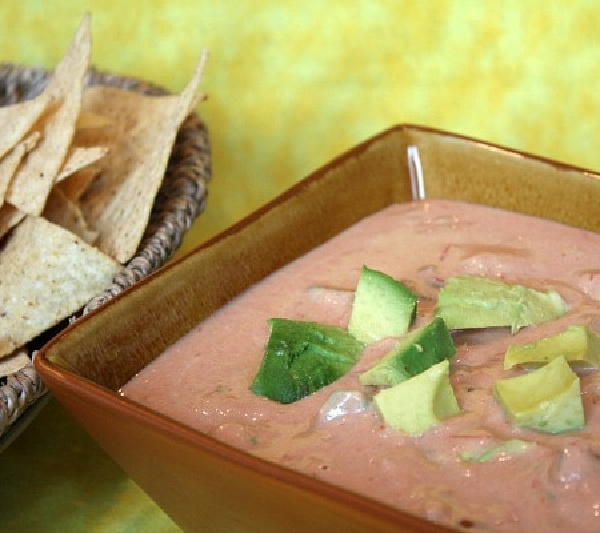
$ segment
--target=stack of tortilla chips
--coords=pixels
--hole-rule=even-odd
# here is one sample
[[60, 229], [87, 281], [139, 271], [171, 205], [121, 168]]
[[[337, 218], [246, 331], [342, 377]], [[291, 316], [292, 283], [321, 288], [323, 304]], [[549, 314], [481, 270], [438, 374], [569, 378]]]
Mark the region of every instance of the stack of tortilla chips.
[[0, 108], [0, 240], [0, 356], [5, 364], [0, 375], [7, 375], [22, 365], [29, 342], [76, 312], [109, 284], [122, 265], [134, 256], [149, 220], [151, 208], [162, 181], [177, 132], [187, 115], [194, 110], [202, 96], [197, 93], [205, 58], [204, 54], [188, 85], [180, 95], [151, 96], [108, 86], [87, 87], [84, 82], [91, 51], [90, 16], [85, 15], [64, 57], [55, 68], [44, 91], [34, 99]]

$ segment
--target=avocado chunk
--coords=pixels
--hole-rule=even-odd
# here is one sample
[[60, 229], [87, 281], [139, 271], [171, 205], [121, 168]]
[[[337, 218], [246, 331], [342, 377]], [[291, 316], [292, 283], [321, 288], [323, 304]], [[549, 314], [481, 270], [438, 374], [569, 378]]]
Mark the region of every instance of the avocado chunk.
[[348, 331], [360, 341], [368, 343], [377, 341], [387, 337], [401, 336], [407, 332], [415, 316], [417, 299], [415, 294], [401, 282], [382, 272], [364, 266], [361, 271], [355, 294], [348, 326]]
[[421, 373], [392, 387], [383, 389], [373, 397], [373, 402], [387, 425], [393, 428], [413, 435], [420, 434], [443, 420], [459, 413], [460, 409], [449, 380], [449, 360], [444, 360]]
[[419, 374], [443, 360], [448, 359], [455, 355], [456, 349], [451, 336], [442, 318], [436, 317], [425, 325], [407, 334], [396, 344], [392, 350], [385, 355], [372, 367], [359, 375], [359, 382], [364, 385], [383, 386], [392, 386]]
[[585, 325], [572, 325], [557, 335], [543, 338], [532, 343], [517, 345], [510, 345], [505, 353], [504, 368], [508, 369], [518, 365], [535, 365], [544, 364], [562, 355], [572, 367], [577, 367], [591, 369], [598, 369], [600, 364], [600, 339], [597, 334]]
[[352, 368], [363, 350], [364, 344], [353, 337], [344, 328], [312, 322], [273, 318], [268, 321], [270, 333], [261, 365], [251, 385], [251, 389], [254, 393], [285, 404], [294, 402], [337, 380]]
[[568, 306], [557, 292], [552, 290], [543, 292], [521, 285], [510, 285], [499, 280], [473, 276], [457, 276], [449, 279], [446, 285], [439, 292], [435, 314], [443, 318], [450, 330], [510, 326], [513, 333], [526, 326], [541, 323], [560, 317], [568, 311]]
[[537, 445], [533, 442], [516, 439], [512, 439], [510, 440], [495, 443], [483, 450], [475, 452], [463, 452], [458, 455], [462, 461], [473, 462], [487, 462], [499, 458], [521, 454], [531, 449]]
[[572, 371], [564, 356], [559, 356], [552, 361], [538, 369], [529, 373], [497, 381], [495, 388], [496, 397], [510, 417], [515, 425], [549, 433], [557, 433], [576, 430], [583, 428], [585, 424], [584, 414], [580, 391], [580, 382], [578, 376]]

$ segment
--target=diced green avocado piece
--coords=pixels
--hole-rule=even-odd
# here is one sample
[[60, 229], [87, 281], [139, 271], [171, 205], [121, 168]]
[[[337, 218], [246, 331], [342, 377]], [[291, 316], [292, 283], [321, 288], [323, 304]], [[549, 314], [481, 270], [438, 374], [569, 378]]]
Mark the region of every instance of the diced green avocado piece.
[[499, 280], [473, 276], [457, 276], [449, 279], [446, 285], [439, 291], [436, 315], [443, 317], [449, 329], [463, 329], [510, 326], [513, 333], [525, 326], [549, 321], [565, 314], [568, 310], [568, 306], [557, 292], [552, 290], [544, 292], [520, 285], [510, 285]]
[[472, 452], [463, 452], [458, 455], [462, 461], [483, 462], [487, 462], [491, 460], [509, 455], [509, 456], [524, 453], [537, 445], [533, 442], [516, 439], [511, 439], [500, 443], [496, 443], [482, 451]]
[[407, 332], [415, 316], [416, 304], [417, 299], [415, 294], [401, 282], [382, 272], [363, 266], [357, 285], [348, 326], [348, 331], [361, 341], [368, 343], [387, 337], [401, 336]]
[[337, 380], [352, 368], [364, 348], [364, 344], [353, 337], [344, 328], [310, 322], [274, 318], [269, 320], [270, 333], [261, 365], [250, 388], [254, 393], [285, 404], [294, 402]]
[[538, 369], [529, 373], [497, 381], [495, 388], [496, 396], [517, 427], [525, 427], [547, 433], [557, 433], [576, 430], [583, 428], [585, 424], [584, 414], [580, 391], [580, 382], [578, 376], [572, 371], [564, 356], [560, 356]]
[[444, 359], [448, 359], [455, 355], [456, 349], [451, 336], [442, 318], [437, 317], [423, 326], [405, 335], [394, 347], [389, 353], [384, 356], [372, 367], [359, 375], [359, 382], [364, 385], [385, 386], [393, 386], [414, 376], [421, 373]]
[[518, 365], [522, 365], [546, 363], [561, 355], [573, 366], [594, 369], [598, 369], [600, 365], [600, 339], [597, 334], [585, 325], [572, 325], [557, 335], [546, 337], [532, 343], [520, 345], [510, 345], [505, 353], [504, 368], [508, 369]]
[[411, 434], [420, 434], [441, 421], [459, 413], [460, 409], [449, 380], [449, 360], [443, 360], [425, 371], [390, 388], [383, 389], [376, 394], [373, 399], [375, 405], [387, 425], [395, 429]]

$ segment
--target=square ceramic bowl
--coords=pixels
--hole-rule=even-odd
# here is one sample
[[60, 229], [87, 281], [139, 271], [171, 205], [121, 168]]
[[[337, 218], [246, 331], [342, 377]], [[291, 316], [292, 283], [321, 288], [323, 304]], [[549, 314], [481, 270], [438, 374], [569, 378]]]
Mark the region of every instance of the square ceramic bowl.
[[458, 199], [550, 218], [573, 226], [600, 231], [597, 206], [600, 199], [600, 175], [452, 134], [411, 125], [399, 125], [379, 134], [331, 162], [240, 223], [91, 312], [55, 338], [37, 356], [35, 366], [54, 395], [119, 465], [186, 531], [329, 531], [440, 532], [443, 528], [336, 487], [265, 462], [230, 447], [118, 395], [119, 388], [170, 345], [207, 316], [255, 282], [364, 217], [394, 202], [405, 202], [416, 196]]

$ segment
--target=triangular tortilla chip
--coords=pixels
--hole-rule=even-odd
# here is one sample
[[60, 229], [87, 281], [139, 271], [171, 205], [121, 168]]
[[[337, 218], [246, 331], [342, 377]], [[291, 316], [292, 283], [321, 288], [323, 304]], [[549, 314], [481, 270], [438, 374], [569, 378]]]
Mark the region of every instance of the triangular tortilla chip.
[[0, 355], [11, 352], [78, 311], [83, 305], [108, 286], [120, 267], [117, 263], [66, 230], [39, 217], [27, 216], [9, 235], [5, 246], [0, 253]]
[[21, 161], [27, 152], [29, 152], [35, 146], [38, 141], [40, 136], [39, 132], [32, 132], [23, 140], [17, 143], [0, 161], [0, 206], [4, 201], [5, 195], [11, 180], [13, 177]]
[[72, 146], [67, 154], [67, 158], [60, 171], [55, 181], [59, 182], [83, 168], [97, 161], [106, 155], [108, 148], [104, 146], [96, 146], [88, 147]]
[[[123, 128], [122, 119], [120, 123], [115, 123], [113, 119], [104, 115], [84, 109], [81, 109], [74, 135], [72, 141], [73, 146], [85, 147], [104, 146], [110, 149], [111, 148], [115, 137], [118, 137], [117, 128]], [[85, 87], [83, 94], [83, 98], [85, 101], [85, 93], [94, 87]]]
[[0, 157], [4, 156], [13, 147], [26, 135], [33, 125], [47, 108], [49, 101], [49, 95], [43, 93], [33, 99], [3, 107], [0, 107], [0, 123], [2, 126], [2, 134], [0, 137]]
[[82, 110], [77, 118], [76, 127], [76, 133], [92, 130], [109, 127], [112, 123], [112, 120], [100, 113], [93, 113], [88, 111]]
[[26, 350], [20, 349], [16, 351], [5, 355], [3, 359], [0, 355], [0, 378], [10, 375], [20, 370], [31, 363], [31, 360]]
[[97, 233], [89, 228], [77, 203], [71, 201], [59, 188], [54, 187], [50, 193], [45, 207], [43, 213], [43, 217], [49, 221], [62, 227], [70, 231], [84, 240], [87, 244], [93, 244], [97, 237]]
[[60, 189], [72, 202], [77, 202], [81, 196], [87, 189], [95, 178], [99, 174], [101, 170], [99, 166], [95, 164], [92, 164], [78, 170], [58, 183], [54, 187]]
[[43, 125], [42, 139], [36, 148], [30, 153], [10, 184], [6, 197], [9, 202], [24, 212], [37, 215], [41, 213], [51, 187], [63, 163], [73, 135], [78, 114], [80, 110], [84, 78], [88, 65], [91, 47], [89, 14], [86, 13], [66, 54], [57, 66], [44, 92], [51, 99], [50, 106], [54, 108]]
[[197, 88], [202, 74], [204, 56], [187, 87], [179, 96], [146, 96], [109, 87], [94, 87], [84, 92], [83, 110], [94, 112], [100, 112], [123, 125], [121, 133], [103, 160], [103, 171], [81, 199], [82, 210], [91, 227], [100, 233], [96, 245], [103, 251], [123, 264], [133, 256], [141, 240], [148, 222], [153, 201], [161, 184], [175, 138], [181, 124], [197, 103]]
[[12, 205], [8, 203], [4, 203], [0, 208], [0, 238], [4, 237], [9, 231], [25, 218], [26, 214], [18, 209]]

